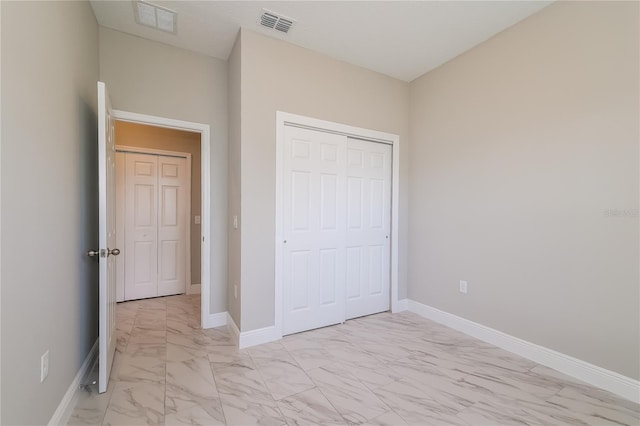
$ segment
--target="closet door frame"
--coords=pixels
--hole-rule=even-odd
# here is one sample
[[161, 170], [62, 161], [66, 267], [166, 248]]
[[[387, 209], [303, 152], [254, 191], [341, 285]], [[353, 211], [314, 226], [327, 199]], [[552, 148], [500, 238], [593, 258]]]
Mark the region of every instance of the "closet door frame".
[[313, 130], [343, 135], [353, 138], [392, 145], [391, 222], [390, 287], [390, 303], [391, 311], [395, 313], [406, 309], [402, 302], [398, 300], [398, 259], [399, 211], [400, 139], [398, 135], [361, 128], [284, 112], [276, 111], [276, 165], [275, 210], [276, 215], [275, 226], [275, 282], [274, 323], [273, 332], [266, 341], [281, 339], [283, 335], [283, 291], [284, 273], [283, 269], [284, 251], [284, 228], [283, 224], [284, 212], [283, 203], [285, 126], [301, 127]]
[[[157, 149], [117, 145], [116, 152], [121, 153], [148, 154], [153, 155], [186, 158], [186, 163], [187, 173], [190, 178], [186, 180], [187, 208], [185, 246], [185, 294], [190, 294], [191, 282], [191, 219], [193, 213], [191, 210], [191, 182], [192, 160], [192, 154], [185, 152], [161, 150]], [[124, 301], [124, 277], [118, 274], [117, 277], [118, 302]], [[116, 223], [117, 235], [121, 240], [120, 244], [124, 247], [124, 224]], [[125, 198], [120, 196], [121, 188], [117, 188], [118, 200]], [[122, 270], [122, 262], [117, 267], [118, 270]], [[124, 262], [124, 255], [119, 261]], [[116, 170], [117, 175], [119, 170]]]

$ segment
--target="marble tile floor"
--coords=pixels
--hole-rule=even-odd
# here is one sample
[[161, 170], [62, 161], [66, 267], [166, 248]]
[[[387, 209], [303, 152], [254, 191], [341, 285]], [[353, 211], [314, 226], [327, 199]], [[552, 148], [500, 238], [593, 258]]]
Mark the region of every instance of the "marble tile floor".
[[281, 340], [239, 351], [226, 327], [204, 330], [199, 329], [199, 296], [182, 295], [117, 304], [118, 345], [108, 392], [103, 395], [83, 390], [68, 425], [421, 425], [640, 425], [640, 406], [525, 359], [410, 313], [383, 313], [349, 321], [344, 324], [288, 336]]

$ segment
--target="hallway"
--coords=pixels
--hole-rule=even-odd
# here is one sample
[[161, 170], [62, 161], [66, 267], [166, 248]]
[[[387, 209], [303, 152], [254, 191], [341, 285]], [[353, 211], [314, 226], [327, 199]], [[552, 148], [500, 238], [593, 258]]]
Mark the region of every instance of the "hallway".
[[289, 336], [280, 341], [238, 351], [226, 327], [204, 330], [199, 329], [199, 296], [180, 295], [118, 304], [118, 345], [108, 392], [101, 395], [84, 392], [70, 420], [69, 425], [135, 425], [139, 424], [194, 425], [303, 425], [326, 424], [406, 425], [453, 424], [459, 425], [548, 424], [637, 425], [640, 421], [640, 410], [638, 405], [574, 380], [540, 365], [410, 313], [391, 314], [384, 313], [349, 321], [344, 324]]

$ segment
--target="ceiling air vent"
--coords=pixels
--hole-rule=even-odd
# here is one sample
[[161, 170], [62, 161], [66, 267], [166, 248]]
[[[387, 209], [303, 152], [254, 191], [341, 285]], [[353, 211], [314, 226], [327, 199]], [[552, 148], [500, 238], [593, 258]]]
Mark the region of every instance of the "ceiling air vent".
[[138, 0], [134, 2], [134, 9], [135, 21], [139, 24], [143, 25], [163, 31], [175, 34], [177, 33], [177, 13], [173, 10], [152, 4], [145, 1]]
[[292, 19], [286, 17], [265, 9], [263, 9], [260, 18], [259, 22], [262, 26], [273, 29], [280, 32], [284, 33], [288, 33], [292, 26], [294, 22]]

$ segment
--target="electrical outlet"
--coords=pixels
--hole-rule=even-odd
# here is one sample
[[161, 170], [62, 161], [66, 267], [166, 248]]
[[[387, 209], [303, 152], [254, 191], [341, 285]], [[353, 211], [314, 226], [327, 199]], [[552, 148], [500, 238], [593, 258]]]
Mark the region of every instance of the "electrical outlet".
[[41, 384], [45, 380], [48, 375], [49, 371], [49, 350], [47, 350], [41, 357]]
[[462, 279], [459, 283], [459, 292], [465, 294], [468, 292], [468, 285], [467, 281], [462, 281]]
[[238, 288], [237, 284], [235, 285], [234, 286], [234, 296], [236, 300], [238, 296]]

